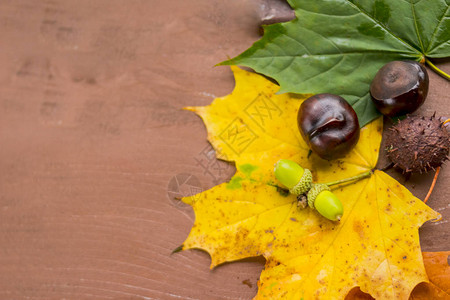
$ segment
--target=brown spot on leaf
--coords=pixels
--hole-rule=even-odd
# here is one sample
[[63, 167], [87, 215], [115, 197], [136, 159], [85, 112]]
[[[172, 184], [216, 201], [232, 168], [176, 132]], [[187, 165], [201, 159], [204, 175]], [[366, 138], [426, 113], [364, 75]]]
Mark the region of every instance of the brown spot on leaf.
[[353, 229], [357, 234], [358, 232], [359, 237], [362, 239], [364, 239], [365, 235], [364, 237], [364, 231], [362, 223], [359, 221], [355, 221], [353, 224]]

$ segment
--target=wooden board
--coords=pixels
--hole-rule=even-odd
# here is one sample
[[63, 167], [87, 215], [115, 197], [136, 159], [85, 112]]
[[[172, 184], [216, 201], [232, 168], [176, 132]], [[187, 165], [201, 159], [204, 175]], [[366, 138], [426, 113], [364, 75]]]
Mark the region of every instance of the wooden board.
[[[0, 4], [0, 299], [251, 299], [256, 293], [256, 283], [265, 260], [254, 258], [209, 270], [209, 255], [200, 251], [188, 251], [171, 255], [172, 251], [184, 241], [195, 218], [190, 208], [172, 199], [174, 195], [192, 192], [178, 186], [178, 181], [189, 178], [191, 185], [204, 190], [229, 179], [235, 171], [233, 166], [217, 160], [206, 139], [206, 131], [200, 118], [180, 108], [190, 105], [208, 105], [215, 97], [229, 94], [235, 83], [228, 67], [213, 67], [216, 63], [239, 54], [259, 38], [258, 27], [262, 17], [276, 11], [278, 1], [160, 0], [127, 0], [65, 1], [3, 0]], [[443, 168], [429, 205], [444, 215], [441, 222], [425, 224], [421, 232], [423, 251], [450, 250], [449, 225], [450, 210], [448, 205], [450, 167]], [[429, 100], [419, 111], [429, 116], [435, 111], [449, 117], [450, 83], [430, 73], [431, 81]], [[417, 197], [424, 198], [434, 174], [413, 177], [406, 185]], [[439, 66], [450, 73], [450, 62], [439, 62]], [[395, 178], [402, 178], [397, 172], [389, 171]]]

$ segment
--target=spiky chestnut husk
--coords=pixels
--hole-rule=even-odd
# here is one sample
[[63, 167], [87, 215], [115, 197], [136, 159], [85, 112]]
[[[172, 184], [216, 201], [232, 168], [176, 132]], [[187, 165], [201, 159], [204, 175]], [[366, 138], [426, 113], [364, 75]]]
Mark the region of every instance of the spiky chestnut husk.
[[450, 146], [450, 137], [449, 133], [442, 122], [433, 115], [432, 117], [410, 116], [393, 126], [387, 131], [386, 138], [386, 145], [387, 155], [394, 164], [394, 167], [400, 168], [405, 173], [423, 173], [441, 166], [448, 158]]

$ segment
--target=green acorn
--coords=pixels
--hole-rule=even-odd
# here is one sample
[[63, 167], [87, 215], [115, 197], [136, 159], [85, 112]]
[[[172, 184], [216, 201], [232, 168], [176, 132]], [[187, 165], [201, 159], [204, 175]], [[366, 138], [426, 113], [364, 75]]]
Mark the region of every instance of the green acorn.
[[299, 165], [293, 161], [285, 159], [281, 159], [275, 164], [274, 173], [277, 179], [285, 186], [289, 189], [290, 193], [298, 196], [298, 199], [305, 198], [305, 194], [307, 193], [307, 200], [308, 204], [312, 209], [316, 209], [321, 215], [330, 220], [335, 221], [339, 221], [343, 214], [343, 206], [339, 199], [331, 191], [327, 184], [316, 184], [312, 183], [312, 174], [308, 169], [304, 169]]
[[340, 221], [343, 214], [343, 206], [341, 202], [336, 195], [331, 192], [329, 187], [325, 184], [313, 184], [307, 195], [308, 205], [312, 208], [317, 210], [321, 215], [330, 220], [335, 221]]
[[285, 159], [281, 159], [275, 164], [274, 173], [277, 179], [285, 186], [289, 189], [290, 193], [296, 195], [300, 195], [306, 193], [311, 188], [312, 184], [312, 175], [310, 170], [303, 168], [292, 160]]

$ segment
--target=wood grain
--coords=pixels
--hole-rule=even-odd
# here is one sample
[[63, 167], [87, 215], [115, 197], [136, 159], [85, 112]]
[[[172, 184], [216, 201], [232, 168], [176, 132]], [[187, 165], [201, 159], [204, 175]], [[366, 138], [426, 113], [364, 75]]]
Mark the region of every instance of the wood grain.
[[[234, 86], [232, 74], [227, 67], [212, 67], [217, 63], [240, 53], [259, 38], [258, 27], [270, 1], [171, 0], [132, 0], [62, 1], [6, 0], [0, 2], [0, 144], [0, 299], [250, 299], [256, 294], [256, 283], [264, 262], [261, 257], [224, 265], [210, 271], [208, 254], [200, 251], [189, 251], [171, 255], [172, 251], [184, 241], [194, 220], [193, 210], [173, 199], [174, 193], [188, 194], [193, 188], [206, 189], [231, 178], [235, 167], [214, 159], [214, 153], [206, 140], [206, 131], [200, 119], [181, 108], [188, 105], [208, 105], [214, 97], [228, 94]], [[421, 231], [423, 251], [449, 250], [449, 226], [450, 208], [448, 202], [450, 169], [444, 166], [429, 205], [443, 214], [442, 221], [425, 225]], [[438, 113], [449, 117], [450, 84], [432, 74], [429, 100], [420, 111], [426, 114]], [[410, 179], [405, 185], [420, 198], [425, 196], [433, 174]], [[187, 190], [177, 189], [177, 182], [189, 179]], [[439, 65], [450, 72], [450, 63], [444, 62]], [[400, 174], [390, 171], [398, 179]]]

